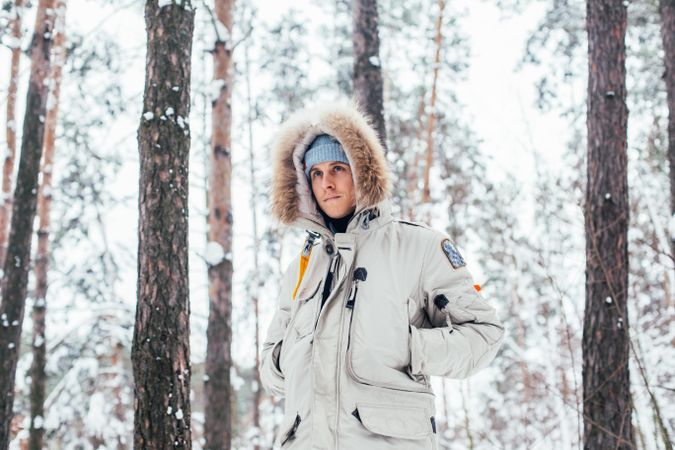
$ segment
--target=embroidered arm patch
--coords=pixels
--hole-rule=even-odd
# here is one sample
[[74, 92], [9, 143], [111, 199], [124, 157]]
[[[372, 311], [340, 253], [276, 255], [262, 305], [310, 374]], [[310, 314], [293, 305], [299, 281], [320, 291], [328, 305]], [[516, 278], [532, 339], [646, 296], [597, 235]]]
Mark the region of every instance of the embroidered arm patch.
[[442, 249], [446, 256], [455, 270], [466, 265], [465, 261], [459, 252], [449, 239], [444, 239], [441, 244]]

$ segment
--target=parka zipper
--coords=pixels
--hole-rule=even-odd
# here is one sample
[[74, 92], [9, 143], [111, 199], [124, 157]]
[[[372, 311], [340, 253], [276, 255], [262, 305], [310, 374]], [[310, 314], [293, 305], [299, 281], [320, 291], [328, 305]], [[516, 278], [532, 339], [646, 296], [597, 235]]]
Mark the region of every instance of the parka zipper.
[[[340, 388], [340, 377], [338, 374], [336, 381], [336, 399], [337, 397], [335, 414], [336, 420], [336, 430], [339, 430], [340, 422], [340, 399], [341, 395]], [[340, 307], [340, 314], [339, 323], [340, 325], [338, 335], [338, 355], [341, 354], [342, 348], [344, 325], [343, 327], [344, 320], [345, 308]], [[341, 372], [341, 358], [337, 357], [337, 373], [340, 374]], [[335, 433], [335, 449], [339, 448], [339, 433]], [[348, 334], [349, 337], [349, 331]]]
[[[322, 313], [324, 304], [330, 295], [332, 288], [332, 283], [336, 269], [337, 269], [339, 254], [332, 244], [326, 244], [330, 245], [333, 250], [329, 253], [331, 257], [326, 275], [324, 278], [321, 301], [318, 305], [318, 312], [315, 319], [314, 330], [310, 344], [313, 344], [314, 338], [316, 335], [316, 329]], [[311, 392], [316, 392], [314, 381], [314, 377], [312, 374], [311, 379]], [[311, 361], [314, 361], [315, 357], [315, 346], [312, 345], [311, 352]], [[313, 394], [312, 404], [316, 401], [316, 400]], [[311, 429], [315, 428], [313, 424]], [[312, 424], [316, 422], [313, 420]], [[342, 317], [340, 319], [342, 322]], [[339, 406], [339, 401], [337, 403]]]

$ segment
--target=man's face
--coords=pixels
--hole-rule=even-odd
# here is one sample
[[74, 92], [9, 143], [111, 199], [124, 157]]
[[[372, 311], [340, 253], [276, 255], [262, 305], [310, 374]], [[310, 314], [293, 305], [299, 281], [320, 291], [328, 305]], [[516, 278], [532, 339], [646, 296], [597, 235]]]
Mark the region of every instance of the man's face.
[[354, 211], [356, 203], [354, 185], [350, 166], [341, 162], [332, 161], [328, 161], [316, 164], [310, 169], [310, 178], [312, 190], [320, 208], [329, 217], [335, 219], [343, 218]]

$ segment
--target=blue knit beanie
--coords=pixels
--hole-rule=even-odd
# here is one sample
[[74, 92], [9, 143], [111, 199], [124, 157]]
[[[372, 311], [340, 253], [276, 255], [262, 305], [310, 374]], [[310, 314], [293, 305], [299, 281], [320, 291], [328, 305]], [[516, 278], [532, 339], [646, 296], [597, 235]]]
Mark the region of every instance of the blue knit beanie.
[[305, 173], [308, 179], [311, 168], [316, 164], [328, 161], [335, 161], [344, 163], [349, 165], [349, 161], [343, 148], [339, 142], [328, 134], [321, 134], [316, 137], [309, 146], [304, 155]]

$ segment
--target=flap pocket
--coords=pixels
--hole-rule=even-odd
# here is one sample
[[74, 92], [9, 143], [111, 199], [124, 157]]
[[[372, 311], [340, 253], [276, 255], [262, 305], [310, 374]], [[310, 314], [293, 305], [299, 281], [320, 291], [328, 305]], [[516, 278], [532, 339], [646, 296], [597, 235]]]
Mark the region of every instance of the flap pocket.
[[405, 406], [398, 404], [391, 404], [357, 403], [358, 417], [365, 428], [374, 433], [386, 436], [403, 439], [422, 439], [428, 437], [432, 431], [432, 424], [431, 415], [423, 408]]

